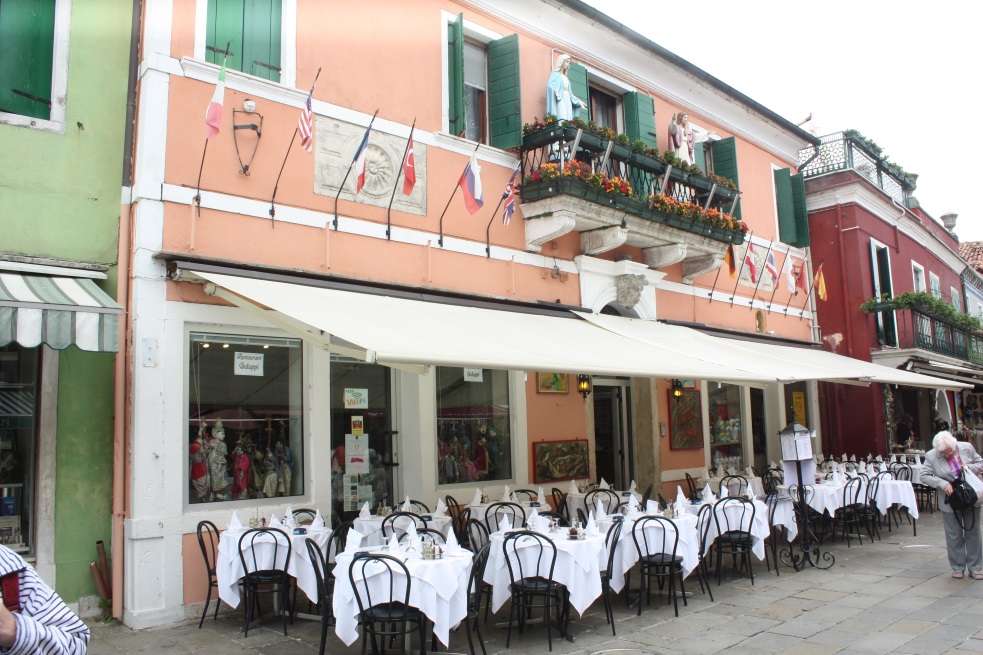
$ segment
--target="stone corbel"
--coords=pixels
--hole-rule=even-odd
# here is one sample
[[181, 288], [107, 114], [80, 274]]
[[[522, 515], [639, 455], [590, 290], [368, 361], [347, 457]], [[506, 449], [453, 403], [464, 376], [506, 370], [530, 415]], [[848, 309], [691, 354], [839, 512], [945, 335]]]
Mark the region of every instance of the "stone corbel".
[[615, 277], [616, 298], [616, 302], [623, 307], [630, 310], [638, 304], [642, 292], [648, 283], [648, 279], [645, 275], [635, 274], [626, 274]]
[[687, 284], [693, 284], [695, 278], [703, 274], [714, 270], [720, 267], [723, 261], [723, 254], [710, 254], [684, 260], [682, 266], [683, 282]]
[[628, 229], [618, 226], [611, 226], [613, 227], [602, 228], [581, 233], [580, 237], [581, 243], [581, 252], [585, 255], [592, 256], [612, 250], [622, 245], [626, 242], [628, 235]]
[[651, 269], [658, 269], [683, 261], [686, 256], [687, 250], [687, 245], [682, 243], [673, 244], [646, 248], [642, 250], [645, 262]]
[[532, 252], [540, 252], [542, 244], [567, 234], [576, 228], [576, 220], [572, 213], [563, 213], [558, 212], [539, 218], [527, 218], [525, 222], [526, 250]]

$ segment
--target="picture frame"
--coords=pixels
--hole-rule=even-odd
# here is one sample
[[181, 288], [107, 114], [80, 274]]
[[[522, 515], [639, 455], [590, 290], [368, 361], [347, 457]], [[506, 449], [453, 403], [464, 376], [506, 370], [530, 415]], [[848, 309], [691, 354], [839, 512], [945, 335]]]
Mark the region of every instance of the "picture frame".
[[703, 424], [700, 392], [696, 390], [684, 390], [680, 398], [673, 398], [671, 390], [669, 393], [670, 445], [671, 450], [698, 449], [704, 447]]
[[537, 372], [537, 393], [550, 393], [565, 394], [569, 393], [569, 374], [564, 373], [546, 372]]
[[542, 441], [533, 443], [533, 466], [534, 482], [538, 484], [589, 478], [589, 440], [564, 440], [562, 441]]

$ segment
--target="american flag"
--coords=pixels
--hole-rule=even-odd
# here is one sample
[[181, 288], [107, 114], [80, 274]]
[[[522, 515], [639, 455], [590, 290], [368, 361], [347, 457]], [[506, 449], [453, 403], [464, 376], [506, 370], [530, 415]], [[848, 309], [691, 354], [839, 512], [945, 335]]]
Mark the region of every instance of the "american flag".
[[297, 129], [301, 137], [301, 144], [308, 153], [312, 153], [313, 143], [313, 125], [312, 102], [312, 96], [314, 88], [314, 83], [307, 97], [304, 108], [300, 116]]
[[511, 218], [515, 211], [515, 195], [514, 191], [516, 178], [519, 172], [518, 165], [513, 172], [503, 194], [502, 198], [504, 203], [504, 210], [502, 218], [504, 225], [509, 225]]

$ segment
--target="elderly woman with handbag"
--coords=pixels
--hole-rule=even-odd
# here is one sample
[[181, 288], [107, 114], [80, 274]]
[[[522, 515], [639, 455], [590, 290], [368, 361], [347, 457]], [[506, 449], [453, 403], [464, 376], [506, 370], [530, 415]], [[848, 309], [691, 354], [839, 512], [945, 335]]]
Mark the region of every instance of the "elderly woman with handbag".
[[970, 443], [957, 442], [951, 433], [944, 431], [936, 434], [933, 440], [933, 449], [926, 454], [924, 470], [921, 475], [921, 482], [939, 490], [939, 505], [942, 512], [947, 551], [953, 578], [962, 579], [967, 568], [973, 580], [983, 580], [983, 545], [981, 541], [980, 508], [977, 503], [961, 511], [955, 511], [949, 502], [969, 471], [983, 465], [983, 460]]

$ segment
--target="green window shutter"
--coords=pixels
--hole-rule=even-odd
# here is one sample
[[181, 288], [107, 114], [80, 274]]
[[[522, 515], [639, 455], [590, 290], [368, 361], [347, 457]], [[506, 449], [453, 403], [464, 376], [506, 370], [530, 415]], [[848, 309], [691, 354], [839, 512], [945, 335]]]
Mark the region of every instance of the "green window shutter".
[[587, 69], [583, 66], [572, 62], [567, 72], [567, 76], [570, 83], [572, 95], [577, 98], [583, 103], [579, 117], [586, 120], [589, 116], [589, 110], [585, 115], [585, 110], [587, 106], [589, 94]]
[[227, 60], [227, 67], [232, 70], [243, 71], [243, 19], [245, 8], [245, 0], [209, 0], [206, 30], [206, 61], [216, 64], [221, 65], [225, 57], [224, 52], [215, 51], [225, 51], [227, 43], [231, 54]]
[[806, 247], [810, 245], [810, 236], [807, 207], [806, 202], [806, 193], [804, 183], [804, 176], [802, 173], [790, 176], [794, 213], [796, 242], [791, 244], [800, 247]]
[[242, 63], [244, 72], [276, 82], [280, 81], [281, 0], [245, 0], [242, 24], [243, 44]]
[[[732, 180], [740, 190], [740, 185], [738, 177], [738, 171], [736, 151], [736, 140], [733, 136], [712, 142], [712, 150], [714, 169], [714, 173]], [[741, 213], [740, 200], [738, 200], [732, 215], [736, 218], [741, 218]]]
[[448, 130], [450, 134], [459, 135], [465, 130], [464, 102], [464, 55], [463, 12], [448, 26], [448, 124]]
[[641, 140], [649, 147], [657, 147], [654, 105], [654, 101], [650, 96], [636, 92], [626, 92], [623, 97], [626, 131], [632, 141]]
[[489, 100], [488, 112], [490, 119], [491, 145], [497, 148], [506, 149], [521, 146], [521, 108], [519, 50], [518, 35], [514, 34], [491, 42], [488, 47]]
[[782, 242], [792, 245], [797, 245], [797, 237], [790, 169], [774, 170], [774, 178], [779, 228], [779, 237]]
[[[54, 24], [54, 2], [50, 0], [0, 0], [0, 111], [46, 120], [50, 118], [50, 112]], [[28, 97], [22, 94], [28, 94], [38, 99]]]
[[704, 142], [699, 142], [694, 144], [694, 155], [695, 163], [702, 173], [707, 174], [706, 165], [706, 159], [704, 149]]

